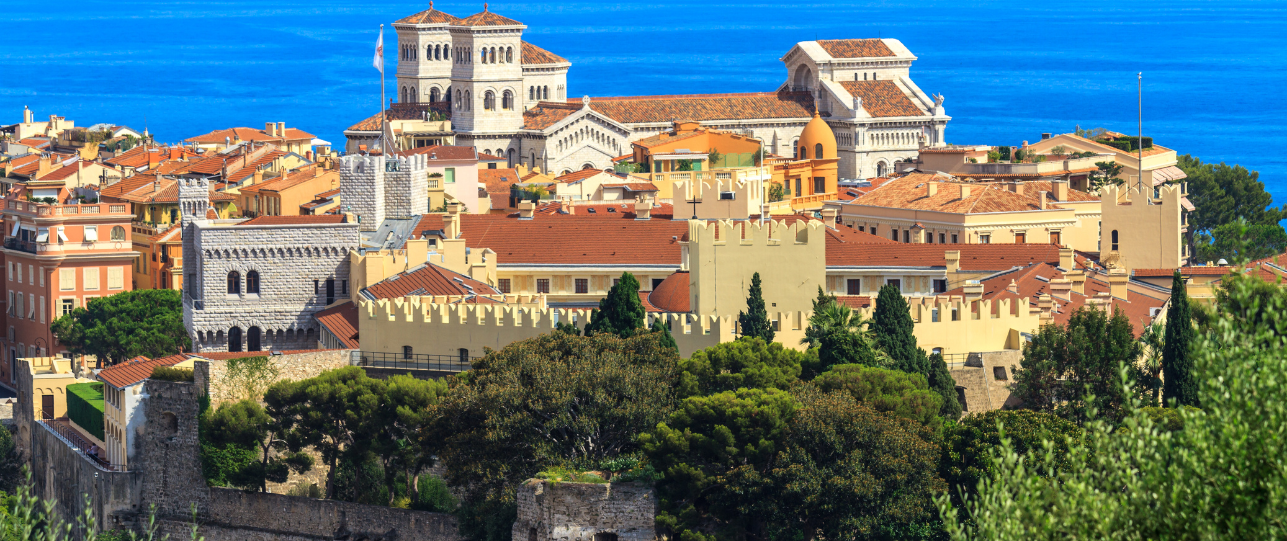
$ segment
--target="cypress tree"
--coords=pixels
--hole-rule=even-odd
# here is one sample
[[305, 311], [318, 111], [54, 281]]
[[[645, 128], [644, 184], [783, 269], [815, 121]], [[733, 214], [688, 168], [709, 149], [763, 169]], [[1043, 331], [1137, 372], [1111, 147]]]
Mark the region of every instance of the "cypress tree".
[[645, 311], [638, 294], [639, 282], [628, 272], [624, 272], [617, 284], [612, 287], [606, 297], [600, 301], [599, 309], [592, 314], [591, 321], [585, 328], [586, 336], [601, 333], [612, 333], [624, 338], [632, 336], [645, 326]]
[[913, 332], [914, 324], [911, 318], [909, 305], [897, 286], [885, 285], [879, 291], [872, 326], [872, 330], [881, 349], [885, 351], [893, 361], [893, 368], [906, 372], [928, 374], [926, 358], [924, 352], [917, 347], [917, 342]]
[[677, 345], [670, 331], [669, 325], [663, 324], [660, 319], [655, 319], [650, 329], [652, 332], [661, 333], [659, 338], [662, 346], [671, 348], [677, 350]]
[[753, 276], [747, 300], [747, 311], [739, 313], [738, 319], [742, 336], [759, 337], [767, 343], [772, 342], [775, 334], [767, 314], [766, 305], [762, 295], [760, 274], [756, 272]]
[[935, 353], [928, 357], [929, 372], [927, 376], [929, 387], [943, 398], [942, 405], [938, 414], [946, 419], [958, 419], [962, 412], [961, 405], [957, 398], [954, 379], [951, 375], [944, 359], [941, 354]]
[[1171, 296], [1167, 316], [1163, 354], [1163, 398], [1166, 405], [1199, 407], [1198, 385], [1193, 373], [1193, 362], [1192, 347], [1195, 337], [1191, 310], [1184, 280], [1177, 269], [1174, 275]]

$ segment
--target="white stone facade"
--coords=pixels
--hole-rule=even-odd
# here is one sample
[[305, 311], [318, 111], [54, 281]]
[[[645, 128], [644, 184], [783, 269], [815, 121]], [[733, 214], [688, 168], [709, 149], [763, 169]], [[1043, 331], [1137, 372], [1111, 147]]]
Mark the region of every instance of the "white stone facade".
[[[206, 183], [200, 180], [182, 180], [180, 187], [180, 199], [184, 207], [183, 238], [185, 281], [184, 320], [197, 352], [239, 350], [244, 351], [315, 349], [320, 332], [314, 315], [329, 304], [347, 297], [349, 282], [348, 253], [360, 244], [357, 223], [306, 223], [245, 225], [239, 220], [213, 220], [205, 218], [204, 208], [210, 204], [196, 193], [208, 195]], [[239, 334], [240, 348], [234, 344]]]
[[341, 183], [340, 181], [342, 211], [356, 216], [360, 231], [374, 231], [387, 218], [402, 218], [422, 215], [429, 211], [427, 157], [423, 155], [392, 158], [381, 156], [350, 155], [342, 157], [340, 163]]

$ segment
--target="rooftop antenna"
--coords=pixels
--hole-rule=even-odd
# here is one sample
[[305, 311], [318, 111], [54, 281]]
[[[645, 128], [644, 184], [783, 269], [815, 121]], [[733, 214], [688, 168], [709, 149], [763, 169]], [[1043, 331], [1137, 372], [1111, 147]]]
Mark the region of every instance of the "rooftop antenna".
[[1138, 172], [1137, 181], [1137, 187], [1142, 190], [1143, 188], [1143, 175], [1142, 152], [1143, 145], [1142, 134], [1142, 72], [1137, 72], [1138, 87], [1137, 91], [1138, 107], [1138, 126], [1137, 155], [1137, 168]]

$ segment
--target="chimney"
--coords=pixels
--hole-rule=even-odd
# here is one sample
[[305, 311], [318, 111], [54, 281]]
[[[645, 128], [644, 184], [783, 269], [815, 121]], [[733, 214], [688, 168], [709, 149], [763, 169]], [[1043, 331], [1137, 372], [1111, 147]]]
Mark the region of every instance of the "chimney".
[[963, 200], [967, 199], [971, 193], [971, 189], [970, 185], [965, 183], [959, 184], [960, 188], [960, 199]]
[[1039, 192], [1040, 208], [1042, 210], [1047, 210], [1047, 193], [1049, 192], [1043, 190]]
[[1074, 270], [1065, 272], [1065, 276], [1071, 281], [1071, 291], [1083, 295], [1085, 294], [1085, 290], [1084, 286], [1086, 278], [1085, 271], [1081, 270]]
[[575, 208], [572, 203], [569, 197], [565, 197], [559, 199], [559, 212], [562, 214], [575, 215]]
[[1067, 180], [1057, 180], [1052, 182], [1054, 200], [1059, 201], [1068, 201], [1068, 192], [1069, 186]]
[[1017, 283], [1013, 278], [1006, 288], [1008, 292], [1018, 295], [1018, 288]]
[[1011, 191], [1019, 195], [1023, 195], [1025, 191], [1025, 187], [1023, 182], [1016, 180], [1010, 184]]
[[536, 204], [530, 201], [525, 202], [522, 202], [517, 205], [519, 212], [519, 219], [529, 220], [533, 218]]
[[1059, 267], [1066, 270], [1073, 270], [1075, 267], [1074, 250], [1070, 248], [1059, 248]]
[[320, 166], [316, 166], [313, 168], [314, 178], [320, 177], [322, 174], [323, 170]]
[[1066, 300], [1070, 298], [1072, 283], [1068, 278], [1051, 279], [1049, 285], [1052, 296], [1058, 298]]
[[1025, 139], [1022, 143], [1022, 147], [1020, 148], [1027, 148], [1029, 145], [1028, 141], [1026, 140]]
[[253, 175], [253, 179], [251, 184], [260, 184], [263, 180], [263, 171], [259, 170], [256, 170]]
[[276, 124], [272, 122], [267, 122], [264, 132], [271, 137], [276, 137], [277, 135]]
[[976, 280], [970, 280], [963, 286], [964, 297], [967, 301], [980, 299], [982, 297], [984, 290], [983, 284]]
[[944, 256], [946, 261], [946, 271], [948, 275], [959, 272], [961, 252], [958, 250], [950, 250], [945, 252]]
[[26, 106], [24, 106], [23, 117], [23, 123], [32, 123], [33, 119], [33, 114], [31, 110]]
[[927, 197], [931, 197], [935, 196], [938, 192], [938, 183], [932, 180], [927, 182]]
[[643, 195], [636, 200], [635, 206], [636, 220], [646, 221], [651, 219], [652, 201], [650, 197]]
[[428, 241], [422, 238], [420, 239], [411, 239], [406, 242], [406, 247], [407, 267], [413, 267], [419, 265], [428, 261]]
[[1129, 277], [1124, 269], [1113, 269], [1108, 275], [1111, 296], [1123, 300], [1128, 300], [1128, 285]]
[[837, 216], [838, 210], [835, 208], [825, 208], [821, 210], [822, 218], [826, 226], [832, 229], [836, 229]]
[[284, 122], [277, 122], [277, 136], [280, 137], [285, 138], [286, 127]]
[[1044, 140], [1050, 139], [1052, 135], [1051, 133], [1042, 133], [1041, 135], [1041, 139]]
[[42, 177], [53, 169], [53, 157], [45, 153], [39, 160], [37, 172], [34, 178], [38, 179]]
[[449, 204], [449, 212], [442, 217], [443, 223], [444, 239], [447, 240], [455, 239], [459, 234], [459, 225], [458, 221], [459, 215], [456, 213], [451, 213]]

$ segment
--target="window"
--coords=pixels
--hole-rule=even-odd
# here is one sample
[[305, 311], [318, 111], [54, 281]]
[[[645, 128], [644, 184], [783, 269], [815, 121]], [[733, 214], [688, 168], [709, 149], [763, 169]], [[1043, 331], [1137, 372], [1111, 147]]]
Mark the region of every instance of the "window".
[[502, 109], [507, 110], [512, 110], [514, 107], [514, 101], [513, 94], [510, 90], [505, 90], [502, 97]]
[[413, 357], [413, 346], [403, 346], [402, 349], [403, 360], [411, 360]]
[[895, 229], [891, 229], [891, 240], [896, 241], [898, 240], [898, 231]]
[[550, 279], [537, 279], [536, 282], [537, 293], [549, 294], [550, 289]]
[[498, 279], [498, 289], [501, 293], [506, 294], [511, 293], [511, 283], [510, 279]]
[[320, 281], [318, 280], [313, 280], [314, 284], [314, 294], [320, 294]]
[[1061, 241], [1061, 233], [1058, 231], [1052, 231], [1049, 236], [1051, 244], [1056, 244], [1054, 245], [1062, 246]]
[[23, 268], [21, 264], [17, 264], [16, 266], [17, 272], [17, 282], [21, 283], [23, 280]]
[[75, 298], [65, 298], [59, 300], [58, 313], [59, 317], [69, 314], [75, 309]]
[[123, 289], [124, 267], [110, 267], [107, 269], [108, 273], [108, 289]]
[[227, 276], [227, 294], [241, 294], [241, 286], [240, 273], [237, 271], [232, 271]]
[[97, 226], [84, 226], [84, 242], [97, 242]]
[[259, 274], [256, 270], [252, 270], [247, 273], [246, 280], [246, 292], [252, 294], [259, 294], [260, 291]]
[[1026, 243], [1026, 232], [1016, 232], [1014, 235], [1016, 244], [1021, 244]]
[[888, 279], [886, 284], [897, 288], [900, 292], [902, 291], [901, 286], [901, 279]]
[[664, 281], [664, 279], [654, 278], [651, 280], [652, 285], [651, 290], [656, 290]]
[[99, 269], [96, 267], [87, 267], [83, 269], [83, 282], [85, 290], [99, 290]]
[[7, 278], [9, 281], [13, 281], [14, 273], [14, 263], [10, 261], [7, 265]]
[[343, 295], [347, 295], [348, 293], [348, 287], [347, 280], [341, 280], [341, 294]]
[[121, 226], [116, 226], [111, 229], [110, 234], [110, 239], [113, 241], [125, 241], [125, 229]]
[[994, 377], [995, 380], [1008, 380], [1008, 379], [1005, 367], [1001, 366], [993, 367]]
[[469, 363], [469, 350], [466, 348], [458, 348], [458, 359], [461, 364], [465, 364]]
[[979, 242], [982, 244], [989, 244], [990, 242], [990, 234], [980, 234], [979, 237]]
[[953, 234], [951, 235], [952, 243], [954, 244], [958, 243], [958, 236], [957, 234]]
[[228, 352], [240, 352], [242, 349], [242, 330], [238, 327], [233, 327], [229, 329], [228, 336]]
[[1119, 249], [1119, 236], [1117, 230], [1111, 230], [1111, 250], [1116, 251]]
[[861, 295], [861, 279], [846, 279], [846, 295]]
[[936, 323], [940, 321], [940, 314], [939, 309], [935, 308], [931, 310], [931, 321]]
[[947, 279], [933, 279], [933, 289], [934, 293], [945, 293], [947, 290]]
[[911, 242], [910, 235], [910, 230], [904, 230], [903, 233], [903, 242], [905, 243], [909, 243]]
[[326, 304], [329, 305], [335, 302], [335, 279], [328, 278], [325, 285], [326, 289]]
[[39, 297], [38, 310], [39, 323], [45, 323], [45, 309], [46, 305], [45, 298], [43, 295]]
[[588, 279], [579, 278], [575, 280], [575, 292], [578, 294], [584, 294], [588, 293]]
[[248, 329], [247, 338], [247, 351], [261, 351], [261, 332], [260, 328], [256, 326], [253, 326]]
[[[939, 243], [941, 244], [946, 243], [946, 234], [944, 233], [939, 233]], [[955, 239], [954, 237], [954, 241], [955, 243]]]
[[447, 183], [455, 183], [455, 175], [456, 171], [455, 168], [444, 168], [444, 181]]
[[814, 194], [826, 193], [826, 181], [825, 177], [814, 177]]
[[823, 159], [823, 146], [820, 142], [815, 145], [815, 159]]
[[489, 90], [484, 95], [484, 102], [483, 106], [484, 110], [493, 111], [495, 110], [495, 93]]
[[76, 289], [75, 270], [74, 268], [61, 268], [59, 271], [59, 289], [63, 291], [72, 291]]

